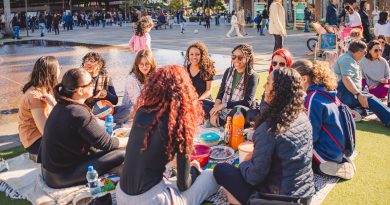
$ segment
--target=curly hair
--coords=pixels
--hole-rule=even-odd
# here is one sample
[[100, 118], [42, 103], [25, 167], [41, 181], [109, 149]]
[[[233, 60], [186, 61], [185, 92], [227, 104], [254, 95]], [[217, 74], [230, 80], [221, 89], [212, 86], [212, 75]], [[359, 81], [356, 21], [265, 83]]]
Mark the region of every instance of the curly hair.
[[22, 91], [24, 93], [32, 86], [45, 89], [48, 93], [53, 93], [53, 89], [56, 84], [58, 83], [57, 80], [57, 68], [59, 68], [59, 63], [57, 59], [53, 56], [47, 56], [43, 57], [40, 57], [35, 63], [32, 72], [30, 76], [30, 80], [23, 86]]
[[288, 129], [293, 121], [298, 117], [299, 113], [303, 112], [304, 108], [303, 106], [305, 93], [301, 82], [301, 78], [299, 74], [296, 70], [287, 68], [282, 68], [273, 71], [270, 75], [273, 75], [273, 82], [271, 94], [273, 97], [267, 108], [260, 114], [256, 120], [255, 124], [255, 128], [259, 127], [263, 122], [267, 122], [271, 125], [269, 131], [277, 135], [282, 134]]
[[147, 30], [152, 28], [154, 25], [153, 21], [147, 16], [142, 16], [139, 21], [140, 22], [137, 22], [135, 34], [138, 36], [144, 36], [147, 32]]
[[[250, 76], [255, 74], [254, 69], [254, 62], [255, 58], [253, 48], [251, 45], [247, 44], [240, 44], [233, 49], [232, 54], [237, 50], [239, 50], [244, 54], [244, 58], [249, 58], [245, 66], [244, 77], [244, 96], [247, 94], [245, 93], [247, 89], [248, 80]], [[231, 65], [231, 67], [233, 67], [235, 66]], [[232, 64], [232, 62], [230, 63]]]
[[141, 72], [139, 68], [140, 60], [141, 62], [142, 58], [145, 58], [150, 65], [150, 70], [148, 74], [148, 75], [156, 70], [156, 62], [153, 54], [150, 50], [146, 49], [147, 50], [141, 50], [138, 52], [137, 52], [133, 66], [131, 72], [130, 70], [130, 74], [133, 73], [134, 73], [137, 79], [138, 79], [143, 85], [145, 81], [145, 77]]
[[143, 151], [148, 148], [148, 141], [151, 135], [153, 128], [155, 128], [165, 114], [169, 115], [168, 124], [168, 133], [166, 147], [166, 154], [169, 160], [172, 160], [175, 153], [183, 153], [189, 159], [192, 151], [193, 137], [199, 125], [204, 119], [204, 112], [201, 104], [198, 100], [198, 97], [187, 72], [180, 65], [166, 65], [158, 69], [149, 76], [146, 81], [143, 89], [134, 109], [135, 113], [139, 108], [148, 113], [156, 112], [155, 117], [147, 129], [144, 138], [144, 147], [140, 150]]
[[100, 69], [99, 70], [99, 74], [104, 74], [108, 73], [106, 69], [106, 62], [101, 54], [97, 52], [88, 52], [82, 59], [82, 67], [84, 67], [84, 63], [85, 63], [87, 59], [92, 59], [97, 62], [97, 63], [101, 65]]
[[311, 82], [309, 83], [324, 86], [328, 91], [332, 91], [336, 89], [337, 87], [337, 81], [335, 73], [329, 68], [329, 63], [324, 61], [317, 61], [313, 64], [311, 61], [305, 60], [297, 60], [292, 66], [293, 69], [297, 70], [300, 75], [303, 76], [307, 76], [309, 77]]
[[363, 37], [362, 30], [357, 28], [353, 28], [355, 29], [352, 29], [349, 36], [355, 40], [361, 40]]
[[215, 76], [216, 72], [214, 61], [210, 58], [208, 53], [208, 49], [205, 44], [204, 44], [200, 42], [194, 42], [187, 48], [184, 65], [187, 67], [190, 65], [189, 54], [191, 48], [196, 48], [200, 50], [201, 56], [199, 65], [200, 69], [200, 76], [203, 80], [207, 81], [213, 77]]
[[[286, 67], [289, 68], [290, 68], [293, 62], [293, 57], [291, 53], [286, 49], [282, 48], [283, 49], [279, 49], [274, 52], [271, 58], [272, 60], [276, 55], [280, 56], [286, 60]], [[269, 72], [270, 74], [273, 70], [273, 66], [271, 65], [270, 65]]]

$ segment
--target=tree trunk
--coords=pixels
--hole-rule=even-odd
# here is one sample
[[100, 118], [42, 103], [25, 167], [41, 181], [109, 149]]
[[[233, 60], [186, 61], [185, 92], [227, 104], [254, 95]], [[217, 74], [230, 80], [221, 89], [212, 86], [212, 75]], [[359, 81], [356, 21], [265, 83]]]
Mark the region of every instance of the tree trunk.
[[11, 13], [10, 0], [3, 0], [4, 8], [5, 25], [5, 34], [7, 35], [11, 35], [12, 37], [13, 33], [13, 32], [11, 28], [11, 22], [12, 18], [11, 17]]

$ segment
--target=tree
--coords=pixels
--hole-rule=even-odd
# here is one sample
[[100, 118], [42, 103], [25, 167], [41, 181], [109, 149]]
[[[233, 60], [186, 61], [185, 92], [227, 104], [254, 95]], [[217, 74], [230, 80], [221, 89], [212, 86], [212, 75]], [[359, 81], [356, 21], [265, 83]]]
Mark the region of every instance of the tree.
[[170, 9], [174, 10], [178, 10], [185, 7], [183, 6], [186, 5], [188, 2], [188, 0], [171, 0], [169, 5]]
[[4, 9], [5, 25], [5, 34], [8, 35], [12, 36], [13, 34], [13, 32], [11, 28], [11, 11], [10, 0], [3, 0]]

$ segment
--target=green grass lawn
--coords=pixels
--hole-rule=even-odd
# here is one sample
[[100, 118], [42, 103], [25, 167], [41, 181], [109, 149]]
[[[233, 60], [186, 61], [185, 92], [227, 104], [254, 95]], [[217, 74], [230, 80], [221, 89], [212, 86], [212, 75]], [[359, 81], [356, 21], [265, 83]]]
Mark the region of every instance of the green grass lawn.
[[[383, 126], [380, 122], [374, 121], [365, 121], [357, 123], [357, 144], [356, 151], [359, 153], [355, 161], [357, 172], [354, 178], [349, 181], [340, 181], [325, 199], [323, 205], [352, 205], [383, 204], [389, 204], [390, 198], [390, 129]], [[0, 152], [0, 157], [8, 159], [18, 155], [24, 152], [24, 148], [18, 147], [7, 151]], [[4, 193], [0, 193], [0, 204], [6, 204], [25, 205], [30, 203], [25, 200], [12, 200], [4, 195]], [[260, 95], [263, 91], [263, 85], [266, 80], [267, 73], [261, 73], [259, 86], [257, 90], [256, 97], [260, 99]], [[218, 91], [218, 87], [213, 87], [213, 94], [214, 100]]]

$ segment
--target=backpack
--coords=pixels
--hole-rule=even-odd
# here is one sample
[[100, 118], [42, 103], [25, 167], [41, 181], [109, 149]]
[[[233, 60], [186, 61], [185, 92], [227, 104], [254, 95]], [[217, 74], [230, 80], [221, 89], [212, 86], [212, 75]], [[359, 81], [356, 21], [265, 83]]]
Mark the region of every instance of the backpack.
[[[308, 94], [308, 96], [313, 96], [312, 94], [318, 93], [328, 98], [329, 99], [338, 106], [338, 108], [340, 115], [341, 119], [339, 119], [343, 122], [343, 126], [342, 129], [344, 134], [345, 140], [345, 146], [344, 150], [342, 150], [345, 156], [349, 157], [353, 154], [355, 147], [356, 143], [355, 138], [356, 140], [356, 125], [350, 108], [346, 105], [342, 103], [340, 99], [336, 96], [336, 99], [326, 93], [316, 90], [318, 91], [313, 91]], [[308, 109], [308, 103], [304, 106]], [[311, 99], [307, 99], [308, 102]]]

